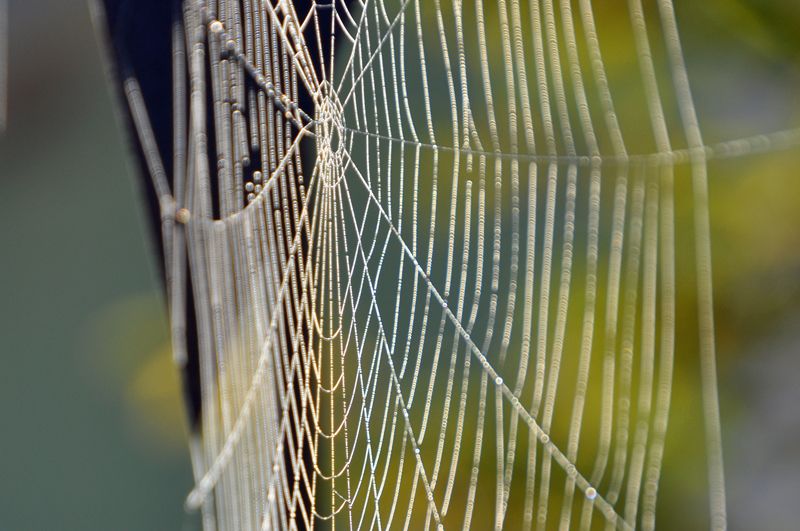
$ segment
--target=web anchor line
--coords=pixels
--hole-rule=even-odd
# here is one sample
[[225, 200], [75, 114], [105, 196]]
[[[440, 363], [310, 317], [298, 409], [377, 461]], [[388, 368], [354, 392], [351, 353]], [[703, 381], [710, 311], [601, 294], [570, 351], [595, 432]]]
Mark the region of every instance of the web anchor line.
[[645, 164], [654, 167], [669, 165], [686, 165], [699, 161], [710, 161], [761, 155], [800, 147], [800, 128], [795, 128], [715, 143], [696, 148], [685, 148], [653, 153], [591, 156], [581, 155], [553, 155], [515, 154], [470, 148], [445, 146], [393, 137], [386, 135], [344, 127], [342, 129], [354, 135], [365, 136], [409, 147], [419, 147], [451, 153], [475, 156], [485, 156], [490, 159], [515, 160], [541, 163], [572, 164], [582, 167], [609, 167]]
[[[236, 48], [236, 43], [233, 39], [229, 39], [224, 26], [219, 20], [210, 18], [206, 23], [210, 31], [219, 37], [225, 44], [220, 50], [219, 59], [226, 59], [233, 56], [256, 84], [274, 103], [291, 123], [299, 130], [304, 129], [306, 125], [316, 123], [300, 107], [285, 94], [275, 88], [273, 83], [266, 78], [246, 55], [243, 51]], [[307, 135], [315, 138], [316, 134], [306, 131]], [[237, 110], [238, 106], [232, 110]]]

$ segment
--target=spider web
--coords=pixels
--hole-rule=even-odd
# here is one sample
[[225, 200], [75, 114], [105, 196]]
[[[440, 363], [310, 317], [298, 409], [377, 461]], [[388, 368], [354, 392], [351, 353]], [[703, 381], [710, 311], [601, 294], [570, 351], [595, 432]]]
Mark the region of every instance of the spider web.
[[175, 357], [185, 364], [186, 292], [190, 278], [199, 330], [203, 433], [191, 441], [196, 484], [186, 506], [202, 509], [205, 529], [484, 529], [653, 528], [671, 395], [675, 331], [675, 252], [673, 180], [676, 165], [690, 164], [693, 189], [701, 366], [712, 528], [725, 529], [726, 518], [714, 347], [706, 166], [709, 159], [778, 149], [798, 143], [797, 130], [706, 147], [697, 122], [671, 1], [656, 2], [678, 111], [687, 148], [673, 150], [641, 0], [629, 0], [632, 33], [655, 149], [647, 154], [628, 154], [625, 124], [616, 113], [590, 1], [377, 0], [321, 2], [188, 1], [174, 35], [176, 151], [174, 190], [170, 191], [147, 129], [147, 112], [134, 78], [124, 86], [161, 202]]

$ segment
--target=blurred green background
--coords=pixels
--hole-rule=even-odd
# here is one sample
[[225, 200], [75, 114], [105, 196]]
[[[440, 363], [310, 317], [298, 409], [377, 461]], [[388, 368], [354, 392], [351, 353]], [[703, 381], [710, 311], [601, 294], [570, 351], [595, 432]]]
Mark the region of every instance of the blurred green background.
[[[85, 0], [10, 0], [10, 50], [9, 129], [0, 143], [0, 526], [0, 530], [76, 529], [176, 529], [197, 527], [196, 518], [183, 514], [182, 502], [192, 483], [176, 377], [170, 364], [166, 318], [114, 114]], [[800, 148], [709, 164], [720, 386], [730, 529], [792, 529], [800, 526], [800, 289]], [[685, 54], [706, 144], [800, 126], [800, 3], [795, 0], [684, 0], [676, 8]], [[659, 507], [660, 529], [707, 529], [705, 469], [698, 395], [699, 365], [693, 356], [696, 351], [690, 185], [687, 171], [676, 174], [679, 287], [678, 362]], [[616, 26], [628, 34], [630, 24], [624, 2], [604, 2], [600, 40], [612, 79], [639, 83], [636, 63], [614, 61]], [[625, 84], [617, 85], [616, 105], [625, 114]], [[643, 115], [640, 126], [645, 135], [650, 127]], [[658, 28], [650, 8], [647, 19]]]
[[176, 378], [171, 366], [165, 308], [159, 293], [119, 131], [116, 124], [86, 1], [82, 0], [10, 1], [10, 46], [9, 129], [0, 143], [0, 360], [0, 530], [80, 529], [175, 530], [194, 522], [182, 512], [183, 499], [193, 484]]

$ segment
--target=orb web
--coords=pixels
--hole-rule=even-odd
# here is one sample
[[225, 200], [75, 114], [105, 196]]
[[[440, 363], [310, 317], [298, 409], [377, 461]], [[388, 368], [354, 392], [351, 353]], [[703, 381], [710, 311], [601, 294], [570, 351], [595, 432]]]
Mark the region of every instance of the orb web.
[[[201, 356], [202, 431], [191, 440], [196, 485], [186, 505], [202, 509], [205, 529], [413, 529], [592, 528], [599, 519], [609, 528], [653, 528], [672, 388], [676, 306], [674, 177], [677, 166], [690, 167], [694, 200], [701, 366], [712, 526], [726, 528], [725, 504], [714, 350], [707, 184], [708, 161], [795, 146], [800, 140], [798, 129], [706, 147], [698, 125], [671, 1], [655, 1], [664, 44], [653, 42], [641, 0], [630, 0], [631, 51], [640, 71], [638, 89], [653, 137], [641, 142], [617, 111], [591, 1], [391, 1], [187, 0], [174, 42], [176, 84], [190, 89], [176, 94], [185, 127], [175, 144], [186, 165], [177, 165], [174, 190], [164, 189], [153, 149], [147, 151], [165, 214], [164, 235], [176, 361], [185, 359], [185, 289], [193, 291]], [[663, 49], [682, 127], [669, 130], [652, 45]], [[145, 148], [146, 115], [134, 83], [126, 92]]]

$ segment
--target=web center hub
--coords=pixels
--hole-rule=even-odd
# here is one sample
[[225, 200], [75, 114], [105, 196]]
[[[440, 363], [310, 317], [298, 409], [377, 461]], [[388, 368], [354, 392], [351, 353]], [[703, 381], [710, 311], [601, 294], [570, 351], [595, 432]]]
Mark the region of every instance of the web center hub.
[[326, 82], [319, 92], [323, 94], [318, 101], [315, 114], [316, 128], [317, 158], [316, 162], [318, 170], [324, 184], [330, 186], [335, 185], [342, 176], [344, 171], [345, 145], [345, 125], [342, 105], [334, 89]]

